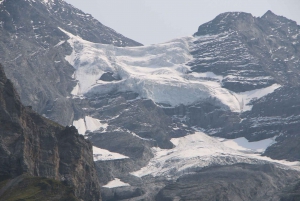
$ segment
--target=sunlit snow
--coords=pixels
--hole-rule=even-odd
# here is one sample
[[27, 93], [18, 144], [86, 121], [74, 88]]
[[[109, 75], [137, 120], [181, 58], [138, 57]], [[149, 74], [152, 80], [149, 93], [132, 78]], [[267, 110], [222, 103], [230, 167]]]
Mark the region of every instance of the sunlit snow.
[[222, 139], [223, 144], [224, 144], [229, 147], [237, 150], [252, 151], [259, 152], [263, 152], [270, 146], [276, 142], [275, 139], [276, 137], [271, 138], [258, 141], [250, 142], [245, 138], [243, 137], [239, 137], [241, 138], [232, 139], [226, 140], [228, 139]]
[[86, 116], [84, 119], [82, 118], [78, 120], [73, 121], [73, 127], [74, 125], [77, 129], [79, 134], [85, 135], [86, 131], [90, 131], [92, 132], [100, 129], [101, 128], [106, 129], [108, 125], [105, 123], [101, 123], [99, 119], [96, 119], [89, 116]]
[[184, 174], [202, 169], [204, 167], [215, 165], [230, 165], [238, 163], [259, 164], [272, 163], [276, 164], [280, 167], [299, 169], [299, 162], [291, 162], [275, 160], [269, 159], [271, 158], [261, 156], [242, 147], [231, 143], [221, 142], [217, 139], [209, 136], [201, 132], [195, 132], [197, 133], [179, 138], [175, 138], [171, 140], [176, 147], [172, 149], [168, 149], [152, 148], [155, 156], [150, 161], [146, 167], [144, 167], [138, 171], [131, 173], [134, 175], [140, 177], [147, 175], [158, 176], [162, 176], [171, 179], [175, 179]]
[[131, 186], [127, 183], [125, 183], [120, 180], [121, 179], [115, 178], [115, 179], [109, 182], [107, 182], [109, 183], [101, 187], [110, 188], [114, 188], [118, 187]]
[[[168, 105], [175, 106], [182, 104], [187, 105], [202, 101], [209, 101], [224, 108], [236, 112], [243, 112], [251, 109], [250, 101], [272, 92], [281, 85], [275, 84], [266, 88], [240, 93], [235, 93], [222, 87], [222, 83], [223, 77], [210, 72], [200, 73], [189, 73], [191, 68], [185, 64], [193, 59], [190, 50], [193, 46], [194, 37], [186, 37], [180, 38], [164, 43], [153, 45], [137, 47], [117, 47], [110, 45], [92, 43], [61, 29], [71, 39], [67, 40], [72, 47], [74, 51], [65, 58], [76, 70], [74, 77], [78, 82], [72, 92], [73, 95], [91, 95], [96, 94], [100, 95], [120, 91], [118, 92], [132, 91], [138, 93], [140, 97], [152, 99], [155, 103], [163, 103]], [[98, 80], [106, 72], [111, 72], [115, 76], [122, 79], [109, 82]]]
[[236, 93], [238, 94], [236, 95], [238, 99], [241, 104], [241, 111], [248, 111], [252, 109], [252, 105], [250, 103], [252, 100], [261, 98], [262, 97], [267, 95], [268, 94], [272, 93], [277, 89], [281, 87], [282, 86], [278, 84], [274, 84], [270, 86], [265, 88], [259, 89], [254, 90], [240, 93]]
[[103, 149], [93, 146], [93, 153], [94, 161], [102, 161], [113, 160], [129, 158], [129, 157], [123, 155], [118, 153], [108, 151], [108, 150]]

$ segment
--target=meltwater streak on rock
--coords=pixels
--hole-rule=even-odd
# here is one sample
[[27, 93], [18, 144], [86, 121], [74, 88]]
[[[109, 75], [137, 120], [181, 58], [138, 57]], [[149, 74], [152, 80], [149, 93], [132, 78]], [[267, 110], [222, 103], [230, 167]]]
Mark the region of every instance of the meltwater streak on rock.
[[6, 78], [2, 66], [0, 66], [0, 159], [0, 176], [1, 180], [7, 179], [11, 179], [24, 174], [31, 176], [51, 178], [63, 182], [74, 189], [74, 195], [80, 199], [87, 200], [99, 201], [101, 198], [98, 178], [96, 176], [95, 166], [93, 161], [92, 146], [90, 142], [86, 141], [83, 137], [79, 135], [75, 127], [64, 127], [41, 116], [36, 113], [29, 107], [24, 107], [21, 103], [20, 99], [10, 80]]

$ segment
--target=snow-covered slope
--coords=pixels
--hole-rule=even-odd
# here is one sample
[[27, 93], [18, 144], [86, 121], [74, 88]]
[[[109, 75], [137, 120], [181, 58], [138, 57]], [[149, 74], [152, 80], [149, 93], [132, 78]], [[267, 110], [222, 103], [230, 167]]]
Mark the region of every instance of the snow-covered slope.
[[[255, 153], [256, 147], [259, 143], [253, 143], [252, 145], [243, 143], [232, 143], [235, 141], [220, 141], [201, 132], [196, 132], [196, 133], [180, 138], [175, 138], [171, 140], [176, 147], [168, 150], [157, 148], [153, 148], [155, 156], [149, 163], [147, 166], [138, 171], [131, 173], [134, 175], [140, 177], [147, 175], [158, 176], [162, 176], [171, 179], [175, 179], [184, 174], [191, 173], [201, 169], [204, 167], [218, 165], [230, 165], [238, 163], [258, 164], [273, 163], [283, 168], [291, 168], [300, 170], [300, 163], [298, 162], [277, 161], [260, 155]], [[261, 142], [263, 144], [267, 144], [267, 142]]]
[[111, 152], [107, 150], [103, 149], [93, 146], [93, 153], [94, 161], [102, 161], [113, 160], [129, 158], [129, 157], [123, 155], [118, 153]]
[[113, 188], [127, 186], [131, 186], [127, 183], [125, 183], [120, 180], [121, 179], [116, 178], [115, 179], [106, 184], [107, 185], [105, 185], [101, 187], [108, 188]]
[[88, 131], [92, 132], [100, 129], [100, 128], [104, 129], [108, 126], [105, 122], [104, 124], [100, 122], [100, 120], [93, 118], [89, 116], [84, 117], [86, 118], [82, 118], [78, 120], [73, 121], [73, 125], [78, 129], [78, 133], [83, 135]]
[[[224, 77], [213, 74], [205, 74], [190, 73], [190, 67], [185, 65], [194, 58], [190, 53], [190, 49], [196, 39], [192, 37], [179, 38], [165, 43], [141, 47], [129, 47], [121, 48], [108, 45], [99, 44], [88, 42], [77, 36], [75, 36], [62, 29], [61, 30], [71, 38], [67, 41], [72, 45], [73, 53], [65, 58], [76, 70], [74, 78], [79, 81], [71, 93], [76, 96], [85, 96], [102, 95], [114, 92], [121, 92], [132, 91], [138, 93], [141, 98], [147, 98], [152, 100], [157, 103], [172, 106], [177, 106], [181, 104], [188, 105], [199, 102], [208, 101], [225, 109], [235, 112], [240, 112], [244, 110], [249, 110], [248, 104], [252, 99], [261, 97], [269, 93], [281, 85], [275, 85], [269, 88], [246, 92], [239, 94], [233, 92], [223, 87], [221, 82]], [[101, 76], [108, 72], [113, 73], [113, 78], [120, 78], [110, 81], [106, 81], [100, 80]]]

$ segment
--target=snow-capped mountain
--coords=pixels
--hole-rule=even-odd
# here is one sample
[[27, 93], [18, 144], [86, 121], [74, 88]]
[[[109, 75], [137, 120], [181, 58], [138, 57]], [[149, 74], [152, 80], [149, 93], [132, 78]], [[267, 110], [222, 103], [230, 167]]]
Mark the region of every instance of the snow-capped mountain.
[[[296, 23], [269, 11], [263, 17], [254, 17], [250, 14], [233, 12], [221, 14], [211, 21], [200, 26], [196, 34], [159, 44], [144, 46], [117, 33], [84, 13], [61, 0], [19, 0], [17, 4], [7, 0], [0, 3], [1, 37], [1, 58], [7, 67], [5, 70], [20, 92], [22, 101], [28, 105], [32, 105], [39, 113], [62, 124], [73, 124], [83, 136], [93, 143], [94, 159], [102, 188], [103, 200], [166, 200], [193, 199], [200, 195], [189, 191], [201, 192], [204, 200], [281, 200], [297, 181], [299, 168], [299, 128], [300, 124], [299, 91], [300, 28]], [[207, 182], [213, 186], [207, 186], [201, 190], [195, 187], [211, 180], [220, 181], [221, 185], [215, 187], [215, 182]], [[248, 189], [240, 193], [236, 193], [239, 186]], [[230, 193], [219, 193], [221, 188]], [[213, 198], [209, 197], [210, 193], [218, 197]], [[220, 176], [223, 171], [228, 177]], [[246, 183], [240, 182], [248, 178]]]
[[[61, 29], [69, 38], [68, 42], [74, 50], [64, 58], [76, 69], [73, 76], [77, 83], [71, 93], [79, 105], [74, 123], [96, 146], [125, 155], [126, 159], [117, 158], [118, 167], [123, 160], [122, 172], [115, 170], [115, 162], [110, 161], [111, 182], [104, 195], [110, 195], [109, 189], [114, 182], [120, 188], [119, 178], [123, 179], [125, 190], [131, 191], [137, 188], [131, 177], [132, 175], [144, 178], [149, 186], [149, 177], [172, 180], [188, 173], [200, 171], [205, 167], [243, 163], [255, 165], [274, 164], [276, 168], [298, 170], [298, 138], [294, 130], [299, 127], [297, 110], [291, 112], [291, 108], [297, 108], [296, 93], [289, 94], [291, 90], [297, 88], [297, 71], [299, 54], [290, 47], [297, 48], [299, 28], [294, 22], [274, 14], [269, 11], [262, 17], [257, 18], [245, 13], [228, 13], [222, 14], [212, 21], [200, 26], [196, 35], [177, 39], [161, 44], [139, 47], [121, 47], [92, 43]], [[239, 138], [231, 142], [220, 142], [206, 134], [226, 138]], [[245, 143], [252, 144], [247, 140], [256, 141], [247, 149], [244, 143], [238, 143], [238, 151], [234, 148], [239, 139], [244, 139]], [[282, 59], [281, 48], [292, 54], [291, 59]], [[254, 143], [271, 142], [261, 149], [254, 149]], [[281, 64], [291, 71], [276, 74], [276, 69], [282, 69]], [[147, 190], [146, 197], [155, 191], [148, 186], [144, 186]], [[151, 103], [151, 109], [145, 107], [144, 101]], [[207, 134], [195, 133], [191, 128], [205, 132]], [[164, 125], [153, 120], [153, 117], [163, 121]], [[293, 79], [289, 79], [289, 73], [296, 74]], [[271, 29], [278, 30], [271, 36]], [[281, 34], [285, 29], [290, 35]], [[293, 151], [291, 151], [287, 143], [291, 143]], [[293, 160], [297, 162], [288, 162], [283, 159]], [[103, 162], [98, 162], [99, 166], [104, 166]], [[134, 186], [129, 190], [128, 183]], [[285, 93], [284, 100], [280, 97]], [[102, 177], [102, 181], [109, 180]], [[265, 29], [259, 28], [264, 25]]]
[[[1, 52], [0, 57], [5, 69], [7, 76], [14, 81], [16, 87], [25, 105], [30, 105], [38, 112], [65, 125], [69, 125], [73, 117], [72, 104], [66, 97], [70, 96], [71, 89], [76, 85], [72, 77], [74, 69], [64, 58], [71, 50], [70, 45], [64, 42], [69, 38], [58, 28], [62, 28], [87, 40], [98, 43], [112, 44], [116, 46], [139, 46], [141, 44], [125, 37], [100, 23], [90, 15], [83, 12], [62, 0], [3, 0], [0, 5], [0, 30], [1, 42], [0, 40]], [[64, 111], [64, 115], [59, 114], [62, 108]]]

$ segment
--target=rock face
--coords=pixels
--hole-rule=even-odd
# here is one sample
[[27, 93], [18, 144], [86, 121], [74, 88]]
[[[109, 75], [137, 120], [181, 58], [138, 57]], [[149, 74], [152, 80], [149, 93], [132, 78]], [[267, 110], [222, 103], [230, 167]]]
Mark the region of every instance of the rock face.
[[[82, 199], [93, 200], [99, 199], [98, 185], [91, 155], [91, 145], [82, 138], [73, 127], [64, 128], [33, 112], [30, 106], [39, 113], [64, 125], [75, 125], [80, 133], [102, 151], [95, 157], [97, 173], [103, 185], [115, 180], [129, 185], [123, 186], [104, 187], [103, 196], [104, 200], [154, 200], [197, 200], [200, 196], [204, 200], [268, 200], [293, 199], [293, 193], [298, 193], [297, 182], [298, 175], [290, 164], [263, 158], [256, 153], [226, 146], [220, 141], [206, 135], [228, 138], [246, 137], [250, 142], [276, 137], [276, 142], [262, 154], [275, 159], [299, 160], [300, 95], [298, 91], [300, 78], [300, 28], [296, 23], [269, 11], [263, 16], [258, 18], [246, 13], [225, 13], [218, 16], [212, 21], [200, 26], [194, 37], [185, 37], [162, 44], [143, 47], [124, 47], [141, 45], [104, 26], [88, 15], [60, 0], [37, 1], [31, 0], [13, 2], [5, 0], [0, 3], [0, 57], [5, 63], [5, 70], [19, 92], [22, 100], [29, 107], [23, 107], [10, 82], [3, 76], [3, 87], [1, 119], [1, 157], [2, 177], [15, 177], [24, 173], [36, 176], [44, 176], [62, 181], [76, 189], [74, 194]], [[151, 174], [160, 171], [166, 174]]]
[[[241, 112], [233, 112], [225, 110], [210, 103], [199, 103], [191, 105], [183, 105], [172, 108], [166, 108], [165, 112], [169, 115], [182, 119], [190, 126], [195, 126], [209, 134], [227, 138], [245, 137], [252, 141], [256, 141], [277, 136], [276, 143], [266, 151], [265, 155], [278, 159], [299, 160], [298, 148], [299, 132], [298, 90], [300, 81], [299, 72], [300, 29], [296, 22], [268, 11], [264, 16], [255, 18], [251, 14], [233, 12], [221, 14], [211, 21], [200, 26], [198, 30], [194, 35], [196, 39], [191, 49], [192, 59], [188, 64], [191, 68], [191, 73], [195, 72], [208, 75], [205, 79], [220, 82], [223, 88], [229, 89], [239, 95], [256, 93], [260, 90], [266, 89], [276, 83], [282, 87], [265, 96], [252, 99], [248, 104], [252, 108], [247, 110], [244, 102], [248, 98], [243, 98], [240, 102]], [[287, 146], [289, 143], [293, 148]]]
[[34, 177], [26, 175], [22, 175], [15, 178], [2, 181], [1, 184], [0, 197], [0, 201], [17, 200], [36, 200], [59, 201], [81, 201], [74, 196], [74, 189], [62, 182], [55, 180], [47, 178], [41, 177]]
[[92, 147], [91, 143], [85, 140], [82, 136], [78, 134], [75, 127], [63, 127], [41, 116], [35, 112], [29, 107], [24, 107], [21, 103], [20, 99], [11, 81], [7, 79], [1, 65], [0, 70], [0, 140], [0, 176], [1, 180], [9, 178], [14, 178], [23, 174], [27, 174], [33, 176], [51, 178], [65, 183], [74, 189], [74, 195], [79, 198], [85, 200], [101, 200], [98, 181], [92, 155]]
[[[71, 53], [71, 48], [69, 44], [65, 42], [68, 38], [61, 30], [62, 29], [79, 36], [89, 41], [100, 43], [111, 44], [117, 46], [139, 46], [141, 44], [127, 38], [100, 23], [90, 15], [86, 14], [61, 0], [51, 0], [47, 1], [41, 0], [27, 0], [29, 1], [20, 0], [14, 1], [6, 0], [1, 2], [0, 7], [0, 34], [1, 38], [0, 45], [0, 59], [4, 65], [5, 71], [9, 79], [11, 79], [20, 95], [22, 102], [26, 105], [31, 105], [34, 110], [63, 125], [70, 125], [74, 114], [71, 101], [67, 98], [76, 84], [72, 76], [74, 72], [73, 68], [69, 63], [64, 60], [65, 56]], [[64, 114], [59, 114], [63, 108]]]
[[[280, 84], [298, 86], [299, 84], [299, 69], [294, 67], [300, 65], [299, 60], [300, 38], [299, 31], [299, 27], [295, 22], [284, 17], [278, 16], [269, 11], [264, 16], [256, 18], [247, 13], [224, 13], [218, 16], [213, 20], [200, 26], [195, 36], [200, 38], [196, 42], [196, 47], [192, 50], [195, 60], [190, 63], [192, 67], [193, 71], [202, 72], [214, 72], [215, 74], [224, 76], [222, 83], [224, 87], [236, 92], [248, 91], [269, 86], [275, 82]], [[202, 37], [206, 35], [210, 35], [210, 37]]]
[[218, 200], [222, 201], [229, 200], [233, 201], [246, 200], [268, 200], [277, 201], [281, 200], [281, 195], [280, 191], [287, 185], [296, 180], [299, 176], [296, 171], [285, 171], [281, 169], [278, 169], [271, 165], [256, 165], [239, 164], [231, 166], [217, 167], [208, 168], [197, 173], [181, 177], [175, 182], [166, 186], [160, 191], [156, 197], [156, 201], [163, 200], [167, 201], [176, 200], [201, 200], [205, 201]]

